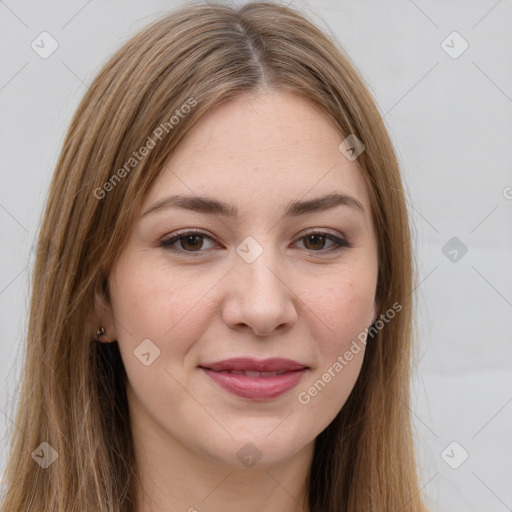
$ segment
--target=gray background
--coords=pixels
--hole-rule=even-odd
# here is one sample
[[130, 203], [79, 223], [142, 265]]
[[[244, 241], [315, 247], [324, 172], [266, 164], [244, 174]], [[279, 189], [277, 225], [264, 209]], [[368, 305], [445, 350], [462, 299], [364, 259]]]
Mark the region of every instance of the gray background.
[[[310, 14], [317, 23], [334, 34], [360, 68], [380, 106], [403, 167], [415, 229], [415, 243], [421, 283], [418, 289], [419, 365], [414, 382], [412, 410], [422, 471], [423, 493], [430, 498], [433, 510], [456, 512], [502, 512], [512, 509], [512, 342], [512, 64], [512, 5], [511, 1], [358, 0], [292, 1]], [[28, 285], [33, 257], [31, 253], [50, 178], [71, 116], [91, 80], [105, 61], [130, 35], [180, 2], [166, 1], [46, 1], [0, 1], [0, 110], [1, 114], [0, 261], [0, 436], [13, 424], [13, 396], [17, 392], [22, 340], [27, 316]], [[48, 31], [60, 46], [48, 59], [42, 59], [30, 46], [42, 31]], [[458, 53], [464, 46], [451, 32], [458, 31], [470, 47], [455, 59], [444, 50]], [[0, 468], [5, 465], [6, 438], [0, 447]], [[443, 248], [453, 236], [460, 244]], [[465, 453], [470, 457], [456, 469]], [[461, 243], [469, 250], [462, 256]]]

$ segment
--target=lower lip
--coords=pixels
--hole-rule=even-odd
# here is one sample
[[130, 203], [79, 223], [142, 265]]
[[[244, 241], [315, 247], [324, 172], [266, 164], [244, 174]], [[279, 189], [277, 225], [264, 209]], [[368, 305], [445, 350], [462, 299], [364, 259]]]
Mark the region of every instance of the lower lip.
[[208, 376], [223, 388], [237, 396], [254, 400], [268, 400], [276, 398], [297, 386], [297, 385], [307, 370], [306, 369], [289, 372], [271, 377], [253, 377], [210, 370], [205, 368], [201, 368]]

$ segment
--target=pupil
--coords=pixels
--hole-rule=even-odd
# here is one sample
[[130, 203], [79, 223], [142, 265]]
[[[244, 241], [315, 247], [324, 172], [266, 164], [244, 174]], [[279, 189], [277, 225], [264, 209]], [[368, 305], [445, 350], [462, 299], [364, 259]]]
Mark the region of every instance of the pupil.
[[316, 245], [318, 242], [320, 245], [320, 247], [312, 247], [315, 248], [319, 248], [321, 249], [324, 242], [325, 242], [325, 238], [323, 235], [319, 235], [313, 234], [315, 235], [309, 235], [306, 239], [309, 243], [309, 241], [313, 241], [313, 245]]
[[[191, 235], [182, 239], [182, 247], [185, 249], [199, 249], [201, 245], [201, 243], [199, 243], [199, 248], [196, 243], [195, 245], [192, 240], [196, 240], [202, 238], [200, 235]], [[196, 246], [194, 247], [184, 247], [189, 244], [189, 241], [191, 246]]]

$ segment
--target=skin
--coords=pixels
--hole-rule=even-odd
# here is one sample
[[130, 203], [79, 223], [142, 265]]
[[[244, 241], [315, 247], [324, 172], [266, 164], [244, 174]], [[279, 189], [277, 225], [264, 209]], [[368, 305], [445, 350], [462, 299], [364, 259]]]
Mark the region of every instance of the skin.
[[[359, 374], [364, 354], [363, 348], [305, 405], [296, 398], [301, 391], [307, 391], [349, 349], [354, 339], [376, 319], [377, 246], [367, 189], [356, 162], [349, 161], [337, 148], [343, 138], [323, 114], [295, 93], [262, 91], [238, 98], [209, 112], [182, 141], [148, 192], [140, 215], [169, 194], [208, 196], [238, 207], [239, 219], [178, 208], [162, 208], [139, 218], [108, 279], [111, 303], [99, 296], [99, 325], [104, 325], [109, 340], [117, 340], [128, 375], [127, 389], [137, 463], [144, 491], [138, 490], [137, 511], [287, 511], [308, 510], [300, 505], [307, 492], [306, 484], [316, 436], [326, 428], [346, 402]], [[309, 368], [297, 387], [272, 400], [256, 401], [238, 397], [219, 387], [199, 368], [199, 364], [242, 356], [257, 358], [284, 357], [303, 363]], [[346, 205], [286, 219], [281, 219], [288, 202], [316, 198], [336, 191], [350, 195], [362, 204], [364, 213]], [[147, 367], [133, 353], [145, 338], [159, 348], [161, 354]], [[235, 249], [250, 235], [264, 251], [250, 264]], [[203, 238], [174, 242], [175, 252], [159, 242], [189, 228], [203, 231]], [[261, 458], [252, 468], [242, 463], [236, 453], [250, 441]], [[339, 250], [331, 240], [302, 238], [310, 232], [331, 234], [352, 244]]]

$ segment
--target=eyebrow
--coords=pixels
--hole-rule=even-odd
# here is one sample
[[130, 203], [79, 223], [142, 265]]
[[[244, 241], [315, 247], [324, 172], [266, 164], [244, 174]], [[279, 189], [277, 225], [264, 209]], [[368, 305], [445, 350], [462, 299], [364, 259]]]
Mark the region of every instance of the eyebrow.
[[[200, 213], [218, 215], [233, 218], [238, 218], [238, 208], [225, 202], [212, 198], [195, 196], [175, 195], [171, 195], [156, 202], [145, 211], [141, 217], [144, 217], [152, 213], [163, 209], [175, 207], [195, 211]], [[322, 212], [338, 206], [346, 206], [363, 214], [365, 213], [363, 205], [355, 197], [342, 193], [332, 193], [327, 195], [309, 200], [301, 201], [293, 201], [288, 204], [282, 219], [303, 215]]]

